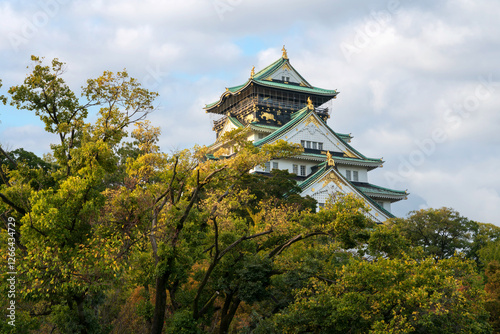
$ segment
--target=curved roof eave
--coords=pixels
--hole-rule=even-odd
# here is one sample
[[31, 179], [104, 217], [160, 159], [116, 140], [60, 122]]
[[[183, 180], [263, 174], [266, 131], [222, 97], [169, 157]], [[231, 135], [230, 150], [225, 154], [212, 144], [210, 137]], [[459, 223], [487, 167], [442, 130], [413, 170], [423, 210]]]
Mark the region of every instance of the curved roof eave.
[[211, 103], [206, 105], [203, 109], [208, 110], [218, 106], [223, 102], [224, 97], [231, 95], [233, 96], [236, 95], [244, 89], [251, 83], [255, 81], [252, 79], [248, 79], [247, 82], [242, 85], [235, 86], [228, 88], [226, 88], [226, 90], [220, 97], [218, 101]]

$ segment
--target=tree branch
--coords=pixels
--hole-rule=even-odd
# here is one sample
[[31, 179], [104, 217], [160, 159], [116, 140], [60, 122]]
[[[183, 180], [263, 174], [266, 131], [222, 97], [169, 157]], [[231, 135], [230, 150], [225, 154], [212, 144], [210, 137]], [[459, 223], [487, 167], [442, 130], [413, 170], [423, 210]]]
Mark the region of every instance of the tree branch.
[[271, 229], [263, 232], [262, 232], [249, 236], [244, 236], [240, 238], [224, 249], [220, 254], [218, 258], [219, 260], [228, 252], [237, 246], [237, 245], [246, 240], [249, 240], [255, 238], [272, 233], [274, 231]]
[[288, 241], [281, 245], [277, 247], [272, 251], [269, 253], [268, 257], [271, 258], [280, 254], [281, 252], [294, 243], [307, 238], [318, 235], [327, 235], [327, 233], [323, 232], [311, 232], [311, 233], [304, 235], [301, 234], [294, 237], [288, 240]]
[[26, 210], [18, 206], [8, 199], [4, 194], [0, 193], [0, 200], [1, 198], [3, 202], [11, 207], [19, 213], [24, 216], [26, 214]]
[[12, 163], [15, 168], [17, 168], [17, 162], [11, 158], [9, 154], [3, 150], [3, 149], [0, 145], [0, 152]]

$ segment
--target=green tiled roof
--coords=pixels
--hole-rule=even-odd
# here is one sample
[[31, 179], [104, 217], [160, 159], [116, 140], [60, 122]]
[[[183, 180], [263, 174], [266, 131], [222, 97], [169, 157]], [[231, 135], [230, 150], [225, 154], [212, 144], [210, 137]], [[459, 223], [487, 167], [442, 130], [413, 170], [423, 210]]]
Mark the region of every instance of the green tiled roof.
[[334, 90], [329, 90], [311, 86], [311, 87], [302, 86], [298, 85], [286, 84], [286, 83], [264, 80], [255, 80], [254, 78], [254, 82], [264, 86], [279, 88], [289, 90], [320, 95], [330, 95], [334, 96], [338, 93]]
[[351, 138], [351, 136], [349, 135], [342, 135], [337, 133], [332, 129], [330, 128], [326, 122], [323, 122], [329, 130], [337, 136], [343, 144], [347, 147], [353, 152], [358, 155], [363, 159], [368, 160], [379, 161], [377, 162], [383, 163], [382, 159], [379, 159], [369, 158], [365, 156], [355, 149], [345, 140], [343, 139], [347, 138]]
[[[222, 100], [224, 95], [228, 92], [235, 94], [246, 88], [251, 83], [255, 83], [264, 86], [312, 94], [321, 95], [334, 96], [339, 93], [335, 90], [330, 90], [314, 87], [307, 82], [291, 65], [288, 59], [281, 58], [270, 65], [256, 73], [253, 77], [249, 79], [243, 84], [227, 88], [226, 92], [223, 93], [218, 101], [206, 105], [204, 109], [210, 109], [219, 104]], [[294, 70], [301, 79], [305, 86], [284, 83], [267, 80], [269, 76], [282, 67], [285, 63]]]
[[[361, 159], [346, 157], [336, 156], [332, 156], [332, 158], [336, 161], [356, 162], [370, 162], [380, 164], [380, 159], [367, 158]], [[309, 156], [314, 157], [320, 157], [325, 158], [326, 156], [322, 154], [310, 153], [302, 153], [301, 155]]]
[[261, 128], [269, 130], [276, 130], [280, 128], [280, 126], [276, 126], [272, 125], [262, 124], [256, 122], [254, 123], [250, 123], [250, 126], [253, 128]]
[[311, 175], [306, 179], [298, 184], [302, 191], [319, 178], [319, 176], [323, 174], [327, 168], [327, 166], [326, 161], [324, 162], [319, 164], [318, 166], [321, 166], [316, 172]]
[[[304, 190], [327, 172], [334, 167], [327, 166], [325, 161], [325, 163], [320, 164], [317, 166], [323, 166], [305, 180], [299, 184], [298, 184], [302, 191]], [[396, 217], [377, 203], [371, 198], [362, 190], [357, 187], [351, 182], [344, 177], [341, 173], [338, 173], [343, 180], [344, 181], [349, 184], [354, 188], [358, 190], [368, 202], [380, 210], [390, 218]], [[379, 188], [384, 189], [391, 190], [380, 186]], [[398, 190], [394, 192], [399, 192]], [[374, 186], [377, 187], [379, 186]]]
[[345, 134], [336, 132], [337, 135], [343, 139], [345, 138], [346, 139], [350, 139], [353, 137], [349, 134]]
[[254, 78], [256, 79], [260, 79], [268, 77], [271, 74], [278, 69], [284, 64], [286, 60], [282, 57], [277, 60], [263, 69], [255, 73]]
[[232, 92], [233, 93], [238, 91], [246, 85], [246, 83], [241, 85], [230, 87], [229, 86], [228, 91]]
[[237, 119], [238, 118], [232, 117], [231, 116], [227, 118], [236, 126], [240, 128], [244, 127], [243, 124]]
[[355, 184], [355, 187], [361, 191], [365, 193], [369, 193], [381, 195], [394, 196], [400, 196], [405, 195], [403, 196], [409, 195], [405, 192], [407, 191], [395, 190], [375, 185], [373, 184], [367, 183], [365, 184], [360, 184], [362, 185]]

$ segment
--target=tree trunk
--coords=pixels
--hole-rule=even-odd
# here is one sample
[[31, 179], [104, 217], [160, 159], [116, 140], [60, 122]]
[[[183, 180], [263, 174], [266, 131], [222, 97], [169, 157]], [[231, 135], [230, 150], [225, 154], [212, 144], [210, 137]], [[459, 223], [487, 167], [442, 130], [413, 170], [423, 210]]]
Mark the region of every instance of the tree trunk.
[[74, 296], [74, 299], [76, 304], [78, 317], [79, 323], [82, 327], [81, 331], [79, 332], [82, 334], [87, 334], [87, 322], [85, 316], [83, 304], [84, 302], [84, 296]]
[[229, 329], [229, 327], [232, 321], [241, 301], [238, 297], [233, 298], [231, 297], [229, 301], [230, 304], [229, 311], [226, 313], [223, 312], [221, 315], [221, 321], [219, 330], [219, 334], [227, 334]]
[[151, 330], [151, 334], [161, 334], [163, 328], [165, 315], [166, 305], [166, 288], [169, 275], [169, 272], [167, 272], [156, 278], [155, 305], [152, 323]]

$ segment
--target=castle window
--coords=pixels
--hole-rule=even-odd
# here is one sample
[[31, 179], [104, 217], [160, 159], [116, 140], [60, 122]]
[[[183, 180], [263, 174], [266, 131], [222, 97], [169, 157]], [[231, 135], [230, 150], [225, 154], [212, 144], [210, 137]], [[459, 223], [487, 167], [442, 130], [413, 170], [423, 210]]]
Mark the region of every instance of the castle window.
[[347, 180], [351, 181], [351, 170], [346, 170], [346, 176]]
[[272, 169], [278, 169], [278, 162], [273, 162], [272, 165]]
[[306, 141], [306, 148], [311, 148], [311, 142], [310, 141]]
[[312, 142], [312, 149], [315, 149], [316, 151], [317, 147], [317, 142]]
[[286, 82], [289, 82], [290, 78], [291, 77], [286, 77]]
[[293, 173], [297, 175], [298, 175], [298, 165], [297, 164], [293, 164]]
[[265, 165], [265, 172], [269, 173], [270, 171], [270, 162], [266, 162]]
[[358, 171], [353, 171], [353, 181], [357, 182], [358, 180], [359, 182], [359, 178]]
[[323, 150], [323, 143], [319, 142], [321, 143], [318, 143], [318, 148], [319, 150]]
[[284, 83], [285, 79], [285, 76], [282, 76], [282, 80]]
[[301, 140], [301, 144], [304, 149], [305, 147], [305, 141], [303, 140]]
[[306, 174], [306, 167], [305, 165], [301, 165], [300, 168], [300, 174], [301, 176], [305, 176]]

